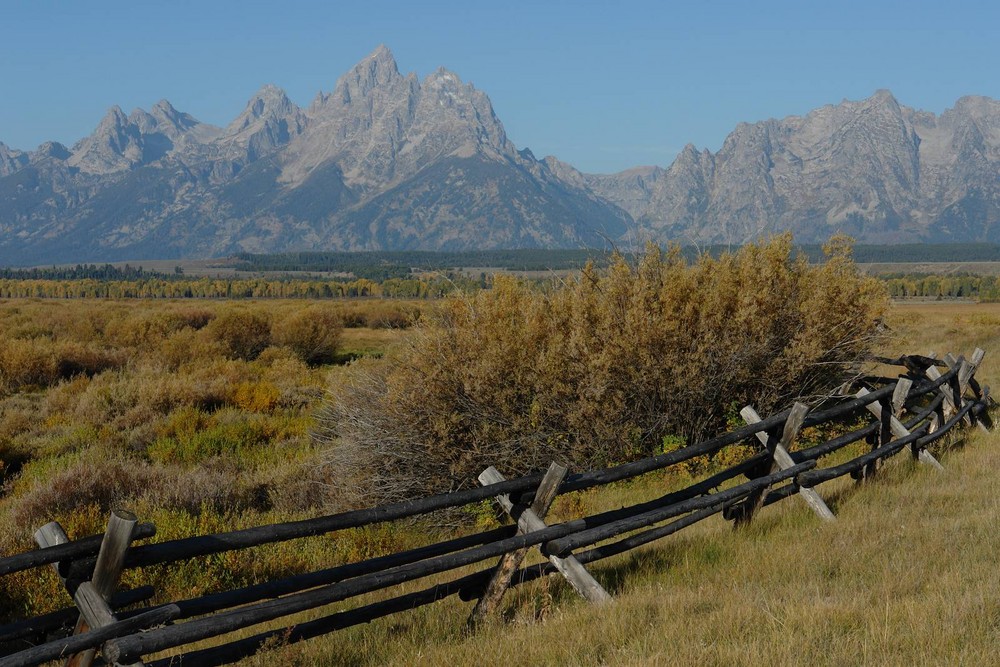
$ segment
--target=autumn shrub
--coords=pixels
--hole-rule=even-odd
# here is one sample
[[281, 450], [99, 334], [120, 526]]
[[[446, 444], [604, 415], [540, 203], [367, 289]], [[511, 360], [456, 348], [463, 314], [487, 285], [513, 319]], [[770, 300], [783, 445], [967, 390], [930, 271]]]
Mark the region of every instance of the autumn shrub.
[[335, 360], [343, 326], [339, 315], [330, 308], [321, 306], [313, 306], [301, 310], [276, 324], [274, 334], [274, 343], [290, 348], [300, 360], [312, 366], [331, 363]]
[[129, 358], [124, 351], [104, 349], [93, 345], [86, 345], [73, 341], [68, 341], [57, 344], [54, 349], [57, 376], [62, 379], [68, 379], [80, 374], [92, 376], [104, 371], [123, 367]]
[[25, 530], [35, 528], [53, 519], [68, 515], [82, 507], [95, 506], [104, 517], [111, 508], [134, 506], [141, 501], [161, 508], [196, 512], [205, 507], [229, 510], [255, 506], [259, 495], [255, 489], [242, 483], [231, 468], [205, 466], [192, 470], [175, 465], [151, 465], [144, 461], [123, 457], [105, 458], [83, 457], [65, 469], [46, 476], [13, 502], [10, 516], [13, 523]]
[[179, 327], [162, 313], [142, 311], [112, 319], [107, 326], [105, 336], [110, 343], [121, 347], [150, 349], [156, 345]]
[[390, 301], [384, 302], [368, 302], [361, 306], [353, 306], [340, 309], [339, 312], [344, 328], [393, 328], [398, 329], [407, 328], [419, 321], [423, 308], [409, 304]]
[[227, 356], [227, 348], [224, 343], [214, 338], [203, 331], [199, 331], [192, 328], [185, 328], [173, 333], [160, 343], [156, 359], [165, 365], [168, 369], [176, 371], [186, 364], [197, 364]]
[[72, 402], [73, 417], [80, 422], [97, 426], [103, 430], [107, 438], [135, 449], [141, 449], [152, 442], [158, 421], [176, 409], [189, 407], [209, 411], [231, 404], [240, 385], [251, 380], [254, 374], [245, 363], [226, 359], [205, 361], [181, 375], [157, 365], [145, 365], [125, 370], [111, 371], [95, 376]]
[[300, 409], [318, 402], [324, 396], [322, 377], [310, 373], [309, 367], [287, 348], [271, 347], [264, 351], [255, 363], [261, 365], [262, 378], [275, 387], [279, 393], [277, 405], [282, 408], [295, 408]]
[[0, 377], [8, 387], [18, 389], [24, 387], [43, 387], [54, 383], [59, 377], [59, 368], [52, 342], [45, 339], [28, 339], [14, 338], [6, 341], [0, 348]]
[[238, 461], [244, 469], [272, 466], [276, 462], [293, 462], [302, 449], [300, 443], [309, 443], [307, 423], [303, 418], [284, 414], [248, 414], [244, 408], [225, 408], [210, 414], [200, 410], [186, 408], [177, 411], [159, 423], [156, 431], [157, 439], [145, 452], [152, 461], [163, 464], [178, 463], [188, 465], [198, 464], [216, 457]]
[[796, 399], [809, 401], [828, 394], [857, 370], [881, 335], [881, 320], [889, 302], [880, 283], [860, 274], [850, 258], [850, 245], [837, 239], [829, 245], [827, 262], [814, 266], [794, 253], [789, 235], [714, 258], [704, 256], [688, 265], [676, 248], [665, 253], [652, 246], [633, 264], [619, 256], [605, 272], [589, 266], [577, 277], [545, 291], [513, 278], [497, 277], [493, 289], [452, 301], [437, 318], [422, 323], [409, 341], [380, 360], [356, 364], [333, 390], [318, 435], [332, 441], [330, 460], [343, 481], [345, 505], [447, 490], [475, 483], [475, 477], [486, 465], [496, 465], [508, 475], [540, 469], [554, 459], [582, 467], [603, 466], [656, 453], [669, 434], [693, 444], [724, 428], [730, 406], [753, 404], [763, 415]]
[[273, 411], [278, 404], [282, 394], [275, 385], [266, 381], [258, 381], [256, 382], [245, 382], [236, 387], [233, 400], [235, 406], [248, 412], [259, 413], [267, 413]]
[[410, 326], [419, 319], [420, 313], [418, 309], [411, 309], [396, 303], [387, 302], [369, 306], [364, 309], [364, 317], [365, 325], [369, 328], [405, 328]]
[[174, 318], [185, 327], [188, 327], [194, 330], [200, 330], [209, 324], [216, 316], [215, 312], [207, 308], [187, 307], [174, 312]]
[[209, 335], [223, 345], [228, 357], [234, 359], [253, 360], [271, 344], [271, 323], [266, 315], [246, 310], [231, 310], [222, 313], [208, 324], [205, 329]]
[[367, 326], [367, 317], [363, 309], [359, 308], [343, 308], [340, 313], [342, 324], [344, 328], [359, 328]]

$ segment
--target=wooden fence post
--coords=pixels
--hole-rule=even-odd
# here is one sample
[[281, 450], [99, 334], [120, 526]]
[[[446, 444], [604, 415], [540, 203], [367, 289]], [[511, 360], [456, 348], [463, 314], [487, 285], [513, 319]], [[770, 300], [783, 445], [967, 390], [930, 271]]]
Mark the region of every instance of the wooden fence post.
[[[111, 513], [103, 541], [99, 552], [91, 581], [80, 586], [74, 595], [74, 601], [82, 612], [73, 634], [85, 633], [92, 628], [98, 628], [118, 622], [108, 605], [108, 601], [117, 588], [119, 582], [126, 553], [131, 543], [134, 529], [138, 521], [136, 516], [130, 512], [120, 509], [114, 509]], [[90, 667], [96, 654], [96, 649], [89, 649], [72, 656], [66, 661], [66, 667]]]
[[[970, 359], [963, 362], [959, 369], [957, 380], [957, 390], [953, 383], [953, 397], [956, 391], [959, 397], [964, 394], [967, 388], [971, 388], [978, 399], [983, 397], [982, 389], [976, 381], [974, 375], [985, 355], [985, 351], [976, 347]], [[987, 413], [984, 419], [978, 419], [970, 412], [967, 420], [986, 433], [990, 432], [991, 421]], [[958, 361], [950, 353], [944, 359], [949, 368], [954, 368]]]
[[[593, 603], [602, 603], [611, 600], [611, 596], [603, 588], [586, 570], [572, 554], [564, 557], [548, 555], [548, 559], [582, 597]], [[530, 507], [526, 507], [518, 514], [515, 507], [507, 495], [500, 495], [495, 498], [503, 509], [516, 520], [520, 532], [534, 532], [547, 528], [545, 522], [533, 512]], [[480, 482], [486, 485], [502, 482], [505, 478], [492, 466], [479, 475]]]
[[[108, 604], [108, 600], [117, 588], [126, 552], [131, 542], [137, 519], [131, 512], [117, 509], [112, 511], [104, 538], [102, 542], [91, 581], [82, 583], [70, 594], [81, 613], [73, 634], [79, 634], [117, 622]], [[43, 548], [67, 542], [68, 538], [59, 523], [53, 522], [41, 527], [35, 534], [36, 543]], [[67, 658], [66, 667], [88, 667], [94, 660], [96, 649], [88, 649]], [[54, 566], [65, 586], [67, 583], [59, 563]]]
[[[892, 397], [880, 399], [877, 403], [866, 406], [879, 420], [880, 428], [872, 443], [872, 451], [891, 442], [893, 438], [892, 421], [894, 413]], [[859, 479], [863, 481], [875, 477], [883, 462], [879, 459], [874, 459], [860, 471]], [[876, 412], [871, 410], [872, 405], [876, 405], [880, 409]]]
[[[943, 419], [947, 419], [950, 415], [955, 413], [959, 409], [960, 405], [956, 405], [954, 389], [950, 384], [948, 387], [942, 385], [938, 390], [944, 397]], [[938, 380], [942, 375], [936, 366], [930, 366], [926, 371], [926, 376], [932, 380]], [[951, 357], [950, 354], [945, 357]]]
[[[808, 408], [804, 404], [796, 403], [786, 422], [780, 442], [765, 432], [759, 432], [755, 435], [767, 449], [771, 458], [770, 472], [787, 469], [795, 465], [787, 449], [797, 435]], [[800, 488], [798, 492], [818, 517], [826, 521], [833, 521], [837, 519], [819, 494], [813, 488]], [[761, 418], [753, 407], [747, 405], [739, 412], [748, 425], [760, 422]], [[759, 494], [756, 505], [752, 510], [741, 515], [737, 520], [737, 526], [744, 522], [749, 522], [755, 512], [766, 499], [766, 488], [765, 493]]]
[[[498, 607], [516, 572], [529, 549], [523, 548], [506, 554], [501, 557], [483, 594], [477, 602], [467, 622], [468, 629], [474, 629]], [[544, 518], [557, 495], [559, 488], [569, 469], [553, 462], [540, 483], [529, 509], [540, 519]], [[490, 468], [480, 476], [480, 481], [485, 485], [492, 482], [487, 481], [496, 477], [488, 471], [496, 469]], [[526, 509], [520, 505], [512, 509], [513, 514], [523, 513]], [[519, 524], [518, 532], [524, 532]]]
[[[905, 402], [913, 383], [912, 379], [905, 377], [899, 377], [892, 396], [891, 405], [892, 414], [898, 421], [902, 414], [905, 407]], [[910, 445], [911, 456], [915, 460], [919, 460], [921, 448], [915, 442]]]
[[[887, 411], [889, 419], [885, 420], [883, 416], [883, 407], [880, 402], [871, 403], [866, 406], [869, 411], [884, 424], [887, 423], [892, 436], [900, 438], [910, 435], [910, 431], [893, 415]], [[936, 459], [936, 458], [924, 449], [920, 449], [917, 455], [918, 460], [923, 463], [931, 466], [940, 472], [944, 471], [943, 467]], [[857, 392], [856, 396], [860, 398], [870, 393], [867, 389], [862, 388]]]
[[[977, 347], [974, 351], [969, 363], [965, 377], [961, 378], [968, 387], [972, 389], [973, 393], [977, 400], [984, 402], [988, 407], [990, 399], [989, 394], [989, 385], [981, 385], [974, 376], [975, 372], [981, 364], [985, 355], [985, 351]], [[994, 425], [988, 410], [983, 410], [976, 419], [976, 423], [979, 429], [985, 432], [992, 432]]]
[[897, 418], [900, 417], [905, 406], [905, 402], [911, 389], [913, 384], [912, 380], [906, 377], [900, 377], [897, 381], [891, 401], [892, 411]]
[[[39, 528], [34, 534], [34, 538], [39, 547], [46, 548], [55, 546], [69, 542], [68, 536], [58, 522], [51, 522]], [[65, 585], [66, 581], [62, 563], [57, 562], [50, 564], [58, 576], [61, 582]]]

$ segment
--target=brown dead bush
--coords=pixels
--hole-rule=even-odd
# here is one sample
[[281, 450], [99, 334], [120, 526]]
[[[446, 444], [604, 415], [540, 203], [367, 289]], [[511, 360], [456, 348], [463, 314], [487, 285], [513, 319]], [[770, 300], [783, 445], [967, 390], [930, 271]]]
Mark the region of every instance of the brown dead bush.
[[511, 476], [542, 468], [553, 458], [580, 467], [602, 466], [657, 453], [666, 435], [681, 436], [689, 443], [703, 439], [725, 426], [726, 412], [734, 405], [754, 404], [763, 415], [794, 399], [809, 400], [826, 394], [856, 372], [880, 336], [887, 299], [880, 282], [860, 275], [850, 258], [850, 245], [832, 242], [827, 263], [816, 266], [793, 254], [789, 235], [714, 259], [706, 256], [688, 265], [677, 250], [664, 253], [651, 246], [634, 266], [621, 257], [604, 273], [588, 267], [579, 277], [544, 293], [512, 278], [498, 277], [492, 290], [454, 301], [436, 321], [423, 323], [409, 342], [380, 361], [354, 365], [343, 384], [334, 388], [319, 436], [332, 440], [331, 461], [340, 477], [359, 494], [343, 503], [380, 501], [468, 486], [486, 465], [495, 465]]
[[229, 358], [233, 359], [254, 360], [271, 344], [271, 328], [269, 318], [264, 315], [246, 310], [231, 310], [222, 313], [208, 324], [205, 329], [208, 334], [223, 345]]
[[48, 339], [24, 339], [17, 338], [7, 340], [0, 348], [0, 376], [10, 388], [35, 387], [43, 387], [55, 383], [59, 377], [59, 368], [53, 344]]
[[163, 509], [184, 510], [196, 514], [205, 506], [228, 511], [259, 505], [258, 490], [243, 485], [231, 469], [206, 466], [193, 470], [176, 466], [155, 466], [143, 461], [124, 458], [83, 460], [37, 485], [16, 501], [10, 515], [13, 522], [24, 529], [33, 528], [85, 506], [97, 506], [103, 515], [114, 507], [132, 506], [141, 501]]
[[274, 334], [274, 342], [292, 350], [299, 359], [307, 364], [314, 366], [331, 363], [335, 360], [343, 326], [339, 315], [327, 306], [312, 306], [301, 310], [276, 324]]

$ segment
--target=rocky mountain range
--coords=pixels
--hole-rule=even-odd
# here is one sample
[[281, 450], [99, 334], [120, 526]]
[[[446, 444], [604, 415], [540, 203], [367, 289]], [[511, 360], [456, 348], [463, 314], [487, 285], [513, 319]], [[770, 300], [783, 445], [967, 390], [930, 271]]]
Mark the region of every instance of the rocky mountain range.
[[580, 175], [591, 191], [627, 210], [641, 229], [654, 238], [738, 243], [775, 231], [791, 230], [800, 242], [819, 242], [840, 231], [869, 243], [1000, 241], [1000, 102], [984, 97], [964, 97], [939, 116], [900, 105], [890, 92], [882, 89], [866, 100], [822, 107], [803, 116], [738, 125], [716, 154], [687, 145], [669, 168], [640, 168], [612, 175]]
[[840, 230], [868, 242], [1000, 240], [1000, 101], [966, 96], [939, 116], [901, 106], [886, 90], [862, 101], [824, 107], [803, 116], [738, 125], [717, 153], [686, 147], [670, 167], [641, 167], [610, 175], [585, 174], [551, 156], [541, 160], [511, 143], [486, 94], [443, 68], [422, 79], [400, 73], [390, 51], [380, 46], [305, 108], [299, 108], [277, 87], [265, 86], [251, 98], [243, 112], [225, 128], [204, 124], [162, 100], [149, 111], [112, 108], [89, 136], [69, 148], [51, 141], [28, 153], [0, 145], [0, 264], [24, 264], [220, 256], [242, 251], [584, 247], [631, 244], [642, 239], [735, 243], [789, 228], [801, 242], [819, 241]]

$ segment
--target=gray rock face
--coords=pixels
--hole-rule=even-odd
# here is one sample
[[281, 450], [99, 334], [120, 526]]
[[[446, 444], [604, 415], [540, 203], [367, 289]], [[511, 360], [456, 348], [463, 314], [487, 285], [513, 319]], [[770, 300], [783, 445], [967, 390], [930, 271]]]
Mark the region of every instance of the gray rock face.
[[286, 145], [305, 130], [307, 119], [302, 110], [292, 103], [282, 89], [272, 85], [264, 85], [249, 101], [245, 109], [221, 134], [218, 141], [223, 153], [246, 164], [253, 162]]
[[903, 107], [884, 89], [865, 100], [823, 107], [804, 116], [739, 125], [715, 154], [686, 147], [663, 176], [650, 185], [630, 180], [631, 173], [588, 177], [592, 191], [626, 209], [653, 238], [737, 244], [772, 232], [792, 230], [799, 241], [820, 241], [841, 230], [869, 242], [1000, 240], [996, 224], [1000, 217], [1000, 103], [986, 98], [963, 98], [940, 116]]
[[307, 110], [300, 109], [277, 87], [265, 86], [251, 98], [243, 112], [224, 129], [209, 126], [161, 101], [148, 112], [138, 109], [128, 116], [115, 106], [92, 133], [69, 150], [52, 143], [27, 156], [7, 148], [0, 149], [0, 263], [27, 263], [221, 255], [234, 252], [300, 249], [474, 248], [502, 246], [583, 246], [622, 236], [630, 219], [624, 211], [593, 194], [584, 181], [568, 183], [526, 150], [519, 152], [509, 140], [486, 95], [442, 68], [420, 81], [415, 74], [401, 75], [389, 50], [381, 46], [338, 80], [332, 92], [320, 95]]
[[799, 241], [819, 241], [840, 230], [867, 242], [1000, 240], [1000, 101], [968, 96], [939, 116], [901, 106], [887, 90], [864, 100], [827, 106], [800, 117], [738, 125], [716, 154], [687, 145], [670, 167], [639, 167], [611, 175], [585, 174], [551, 156], [542, 161], [511, 143], [486, 94], [443, 68], [423, 78], [401, 74], [389, 50], [380, 46], [302, 110], [276, 86], [263, 86], [225, 129], [203, 124], [164, 101], [127, 115], [114, 106], [92, 133], [69, 149], [51, 141], [28, 153], [0, 145], [0, 264], [27, 264], [164, 257], [207, 257], [237, 252], [324, 249], [465, 249], [499, 247], [575, 247], [631, 244], [642, 240], [738, 243], [772, 232], [792, 230]]
[[0, 177], [6, 176], [19, 170], [29, 164], [29, 156], [22, 152], [11, 148], [0, 142]]

